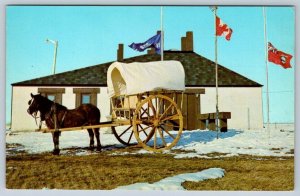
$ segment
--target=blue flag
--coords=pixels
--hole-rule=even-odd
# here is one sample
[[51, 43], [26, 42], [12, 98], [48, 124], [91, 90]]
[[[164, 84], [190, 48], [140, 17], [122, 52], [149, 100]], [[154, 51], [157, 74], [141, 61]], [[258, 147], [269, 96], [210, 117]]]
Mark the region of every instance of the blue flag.
[[130, 45], [128, 46], [131, 47], [133, 49], [138, 51], [141, 52], [148, 48], [152, 47], [155, 48], [156, 53], [159, 54], [161, 53], [161, 35], [159, 32], [158, 34], [152, 37], [146, 41], [142, 43], [133, 43]]

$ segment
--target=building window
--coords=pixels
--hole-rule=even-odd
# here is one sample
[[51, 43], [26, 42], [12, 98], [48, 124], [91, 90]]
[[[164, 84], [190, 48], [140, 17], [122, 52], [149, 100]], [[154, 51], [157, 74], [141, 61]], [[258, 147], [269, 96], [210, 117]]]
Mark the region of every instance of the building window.
[[48, 98], [48, 99], [57, 103], [62, 104], [62, 94], [66, 93], [65, 92], [65, 88], [38, 88], [38, 93], [39, 93], [43, 96]]
[[74, 88], [72, 92], [76, 94], [76, 107], [81, 106], [79, 105], [89, 103], [94, 105], [97, 106], [97, 94], [101, 93], [100, 92], [100, 88]]
[[56, 97], [55, 94], [46, 94], [46, 96], [49, 100], [54, 101], [55, 101]]
[[91, 103], [91, 94], [82, 94], [81, 97], [81, 102], [82, 104], [86, 104]]

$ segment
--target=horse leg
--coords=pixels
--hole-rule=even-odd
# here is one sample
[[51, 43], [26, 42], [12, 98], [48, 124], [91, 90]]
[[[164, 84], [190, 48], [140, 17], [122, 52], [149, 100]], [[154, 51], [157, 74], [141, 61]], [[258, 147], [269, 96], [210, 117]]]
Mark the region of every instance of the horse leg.
[[59, 155], [60, 151], [59, 146], [59, 138], [60, 132], [56, 131], [57, 132], [52, 132], [53, 141], [54, 145], [53, 155]]
[[94, 134], [92, 129], [88, 129], [88, 131], [90, 139], [90, 150], [93, 150], [94, 148]]
[[96, 138], [97, 144], [97, 151], [101, 151], [101, 147], [102, 149], [101, 145], [100, 140], [99, 128], [94, 128], [93, 130]]

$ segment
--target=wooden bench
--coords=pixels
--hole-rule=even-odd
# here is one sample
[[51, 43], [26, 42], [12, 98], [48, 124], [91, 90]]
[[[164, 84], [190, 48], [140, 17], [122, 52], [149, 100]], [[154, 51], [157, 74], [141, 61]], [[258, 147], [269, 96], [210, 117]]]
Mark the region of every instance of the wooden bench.
[[[198, 120], [200, 120], [200, 129], [203, 130], [207, 128], [210, 130], [216, 130], [216, 122], [215, 124], [216, 117], [216, 113], [204, 113], [206, 114], [202, 114], [198, 115]], [[219, 117], [219, 127], [221, 132], [227, 132], [227, 119], [230, 119], [231, 117], [231, 113], [229, 112], [219, 112], [218, 119]], [[207, 125], [207, 120], [208, 122], [208, 128]]]

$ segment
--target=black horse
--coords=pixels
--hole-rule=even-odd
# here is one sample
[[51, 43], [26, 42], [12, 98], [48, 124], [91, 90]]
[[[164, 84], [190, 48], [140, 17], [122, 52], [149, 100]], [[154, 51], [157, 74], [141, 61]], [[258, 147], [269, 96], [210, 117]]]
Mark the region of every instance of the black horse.
[[[31, 99], [28, 103], [29, 107], [27, 111], [32, 116], [36, 117], [38, 111], [40, 114], [41, 122], [45, 120], [46, 126], [50, 129], [55, 129], [71, 127], [75, 127], [89, 125], [95, 125], [100, 123], [100, 110], [95, 106], [91, 104], [83, 104], [75, 109], [69, 110], [64, 106], [54, 102], [48, 99], [40, 94], [34, 95], [31, 93]], [[87, 129], [90, 137], [90, 149], [94, 149], [94, 134], [97, 142], [97, 150], [101, 151], [101, 147], [99, 135], [99, 128], [95, 128], [91, 129]], [[58, 155], [60, 151], [59, 148], [59, 140], [60, 132], [56, 131], [52, 133], [54, 147], [53, 154]]]

